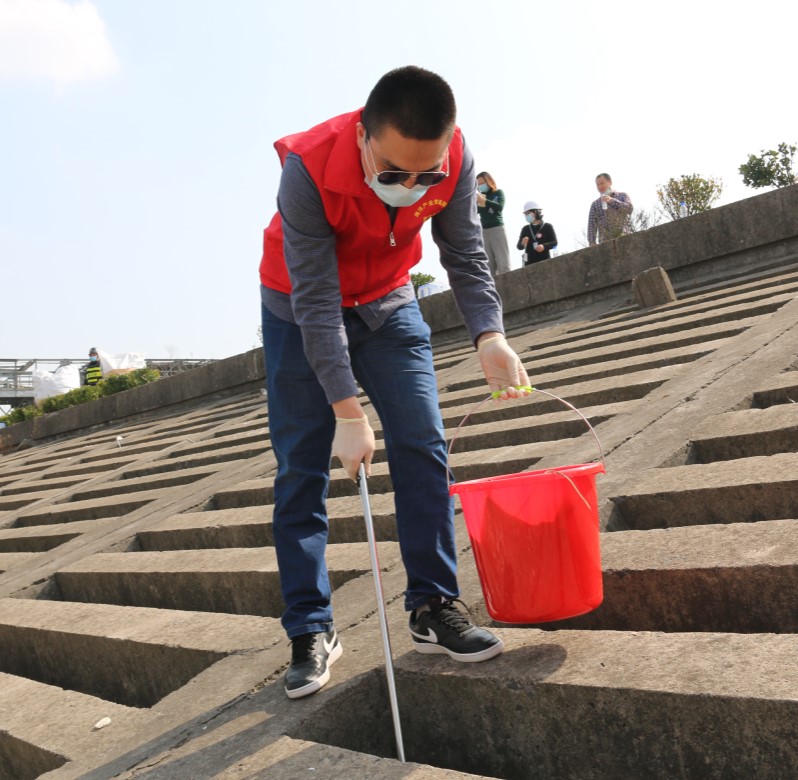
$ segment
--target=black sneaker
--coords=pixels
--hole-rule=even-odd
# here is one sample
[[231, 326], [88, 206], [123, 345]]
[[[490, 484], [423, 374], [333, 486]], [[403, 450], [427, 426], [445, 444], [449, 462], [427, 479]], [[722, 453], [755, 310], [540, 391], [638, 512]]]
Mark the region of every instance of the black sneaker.
[[504, 646], [502, 640], [485, 629], [477, 627], [455, 606], [454, 601], [437, 597], [430, 600], [430, 610], [411, 614], [409, 625], [416, 651], [423, 654], [448, 654], [452, 659], [462, 662], [479, 662], [487, 660], [501, 653]]
[[317, 691], [329, 681], [330, 675], [329, 667], [342, 655], [342, 647], [337, 637], [336, 630], [332, 628], [327, 632], [303, 634], [292, 639], [292, 659], [284, 678], [284, 685], [287, 696], [292, 699], [307, 696]]

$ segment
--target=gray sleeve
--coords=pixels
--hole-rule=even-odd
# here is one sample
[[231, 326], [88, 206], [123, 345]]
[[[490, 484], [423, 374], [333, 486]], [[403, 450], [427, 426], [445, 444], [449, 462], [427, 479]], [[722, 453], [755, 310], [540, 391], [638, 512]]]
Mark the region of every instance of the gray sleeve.
[[462, 168], [455, 190], [446, 208], [432, 218], [432, 236], [440, 251], [440, 261], [447, 273], [457, 306], [467, 327], [471, 339], [475, 342], [480, 334], [489, 331], [504, 333], [502, 318], [502, 304], [489, 271], [487, 256], [484, 249], [482, 230], [477, 211], [475, 192], [476, 188], [474, 159], [464, 141]]
[[285, 259], [292, 287], [291, 302], [295, 321], [301, 329], [305, 354], [326, 394], [329, 404], [358, 394], [349, 356], [347, 339], [342, 316], [335, 234], [326, 218], [319, 192], [299, 157], [289, 152], [281, 176], [278, 194], [278, 208], [282, 221]]

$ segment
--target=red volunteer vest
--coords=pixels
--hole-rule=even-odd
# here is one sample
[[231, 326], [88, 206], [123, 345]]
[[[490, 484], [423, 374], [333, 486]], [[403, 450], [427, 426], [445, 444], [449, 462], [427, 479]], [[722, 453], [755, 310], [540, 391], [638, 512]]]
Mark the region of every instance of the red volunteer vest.
[[[360, 121], [361, 109], [331, 119], [305, 132], [288, 136], [276, 142], [275, 147], [283, 164], [289, 151], [299, 155], [320, 194], [325, 214], [335, 234], [342, 306], [351, 306], [370, 302], [407, 283], [410, 269], [420, 261], [422, 253], [421, 228], [424, 222], [447, 206], [456, 186], [462, 165], [463, 141], [458, 127], [449, 148], [449, 177], [439, 184], [430, 188], [415, 205], [398, 208], [393, 228], [385, 205], [365, 183], [356, 136], [356, 125]], [[284, 257], [281, 219], [278, 212], [264, 232], [264, 248], [259, 275], [263, 286], [290, 294], [291, 286]], [[396, 246], [390, 245], [392, 232]]]

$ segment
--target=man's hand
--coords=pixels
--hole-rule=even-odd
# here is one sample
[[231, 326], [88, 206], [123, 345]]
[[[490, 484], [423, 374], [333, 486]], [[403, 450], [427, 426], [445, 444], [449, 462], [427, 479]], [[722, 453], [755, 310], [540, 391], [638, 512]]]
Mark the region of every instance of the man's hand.
[[482, 334], [477, 342], [478, 354], [485, 377], [492, 393], [500, 393], [496, 397], [501, 400], [523, 396], [529, 394], [530, 390], [522, 389], [529, 387], [530, 383], [526, 372], [518, 356], [508, 345], [503, 335], [497, 334]]
[[526, 247], [529, 242], [529, 238], [528, 236], [524, 236], [522, 239], [522, 246]]
[[374, 433], [367, 419], [366, 415], [354, 418], [342, 418], [336, 417], [336, 429], [332, 447], [332, 454], [339, 458], [344, 469], [353, 481], [357, 481], [357, 474], [361, 461], [365, 466], [366, 475], [370, 477], [370, 466], [376, 447]]
[[538, 243], [535, 247], [535, 251], [541, 253], [545, 251], [545, 247], [543, 245], [539, 244]]

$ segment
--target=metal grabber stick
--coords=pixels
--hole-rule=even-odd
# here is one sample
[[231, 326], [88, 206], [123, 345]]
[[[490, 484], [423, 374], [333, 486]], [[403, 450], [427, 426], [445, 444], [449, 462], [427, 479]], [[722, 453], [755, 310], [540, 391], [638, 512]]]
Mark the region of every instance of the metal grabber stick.
[[393, 668], [392, 654], [385, 607], [376, 542], [371, 511], [364, 464], [360, 463], [358, 474], [358, 483], [365, 521], [378, 608], [390, 703], [391, 707], [398, 757], [401, 762], [405, 763], [405, 758]]

